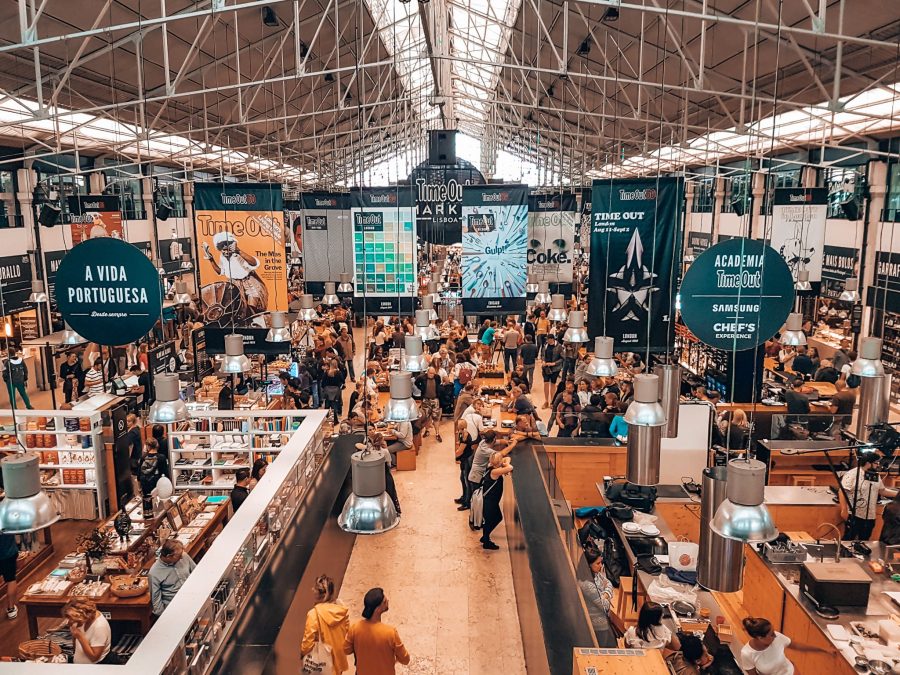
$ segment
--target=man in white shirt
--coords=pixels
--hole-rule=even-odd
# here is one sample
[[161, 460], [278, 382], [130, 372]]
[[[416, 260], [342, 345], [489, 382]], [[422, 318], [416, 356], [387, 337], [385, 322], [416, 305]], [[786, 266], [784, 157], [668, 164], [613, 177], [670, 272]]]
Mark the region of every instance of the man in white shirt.
[[846, 472], [841, 480], [842, 487], [841, 500], [842, 512], [847, 514], [843, 539], [848, 541], [859, 540], [865, 541], [870, 539], [876, 522], [877, 504], [879, 497], [895, 497], [897, 490], [887, 489], [876, 472], [876, 467], [879, 460], [878, 455], [872, 451], [859, 454], [857, 467]]
[[395, 440], [386, 446], [391, 456], [391, 465], [396, 467], [396, 454], [400, 451], [411, 449], [413, 446], [413, 430], [410, 422], [406, 421], [397, 423], [394, 432]]
[[236, 238], [229, 232], [219, 232], [214, 235], [213, 244], [220, 253], [218, 263], [214, 258], [208, 243], [204, 241], [203, 246], [204, 257], [209, 261], [216, 273], [226, 278], [243, 291], [247, 302], [249, 316], [268, 310], [268, 289], [256, 271], [259, 266], [259, 262], [257, 258], [242, 251], [238, 247]]

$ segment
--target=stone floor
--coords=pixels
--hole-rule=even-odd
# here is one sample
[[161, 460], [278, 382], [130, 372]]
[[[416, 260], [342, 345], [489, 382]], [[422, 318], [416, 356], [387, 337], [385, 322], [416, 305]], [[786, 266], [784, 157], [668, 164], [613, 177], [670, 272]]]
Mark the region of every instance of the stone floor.
[[407, 668], [398, 667], [398, 673], [453, 675], [499, 673], [513, 675], [526, 672], [504, 528], [502, 524], [491, 537], [502, 547], [497, 551], [484, 551], [478, 541], [478, 534], [469, 530], [467, 514], [458, 512], [453, 501], [460, 493], [458, 465], [453, 461], [451, 421], [442, 422], [443, 440], [439, 445], [433, 435], [424, 439], [416, 471], [394, 473], [402, 508], [401, 523], [391, 532], [375, 536], [358, 536], [340, 593], [340, 601], [351, 609], [351, 620], [359, 619], [365, 592], [376, 585], [383, 588], [391, 606], [383, 621], [396, 626], [413, 660]]

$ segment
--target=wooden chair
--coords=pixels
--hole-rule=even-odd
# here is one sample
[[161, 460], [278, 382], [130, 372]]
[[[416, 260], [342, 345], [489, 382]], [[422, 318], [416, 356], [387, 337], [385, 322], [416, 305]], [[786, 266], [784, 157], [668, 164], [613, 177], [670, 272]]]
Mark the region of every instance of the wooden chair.
[[637, 618], [637, 612], [633, 609], [632, 602], [632, 590], [634, 581], [634, 577], [621, 576], [619, 588], [616, 589], [615, 608], [616, 613], [626, 624], [636, 622]]

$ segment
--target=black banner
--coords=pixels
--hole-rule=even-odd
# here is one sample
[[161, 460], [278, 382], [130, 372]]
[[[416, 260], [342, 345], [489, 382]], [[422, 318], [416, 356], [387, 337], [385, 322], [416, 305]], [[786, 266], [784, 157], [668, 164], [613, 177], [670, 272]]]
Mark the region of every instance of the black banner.
[[[173, 276], [192, 272], [194, 267], [192, 262], [193, 256], [191, 239], [188, 237], [180, 237], [169, 239], [159, 239], [159, 257], [165, 276]], [[183, 257], [185, 253], [189, 255], [190, 260], [185, 264]]]
[[462, 223], [462, 190], [464, 185], [482, 184], [486, 182], [481, 172], [465, 160], [459, 159], [455, 165], [433, 165], [425, 162], [416, 167], [408, 176], [408, 182], [412, 192], [415, 205], [416, 229], [418, 238], [424, 242], [440, 245], [461, 243]]
[[591, 337], [604, 334], [614, 339], [616, 349], [626, 351], [665, 351], [673, 328], [672, 309], [677, 286], [679, 265], [673, 265], [674, 251], [682, 251], [680, 243], [683, 185], [680, 178], [595, 180], [593, 184], [588, 326]]
[[154, 380], [154, 376], [158, 374], [167, 373], [178, 373], [178, 365], [176, 356], [177, 352], [174, 340], [157, 346], [148, 352], [148, 371], [150, 375], [150, 391], [145, 394], [145, 401], [148, 403], [155, 401]]
[[859, 258], [859, 250], [855, 248], [825, 245], [821, 276], [821, 296], [834, 299], [839, 297], [843, 291], [845, 279], [855, 277]]
[[687, 247], [691, 248], [695, 256], [710, 248], [711, 244], [712, 236], [709, 232], [691, 231], [687, 233]]
[[3, 314], [8, 314], [21, 311], [28, 308], [27, 302], [31, 292], [32, 273], [30, 260], [27, 255], [18, 255], [0, 257], [0, 286], [2, 286]]
[[226, 335], [233, 333], [242, 335], [245, 353], [249, 355], [257, 354], [276, 355], [289, 354], [291, 347], [289, 343], [270, 342], [265, 339], [269, 328], [241, 327], [236, 328], [205, 326], [205, 351], [207, 355], [213, 355], [224, 354], [224, 339]]
[[56, 302], [55, 281], [57, 271], [62, 260], [68, 251], [63, 250], [59, 251], [44, 251], [45, 270], [47, 279], [47, 292], [51, 304], [51, 308], [55, 310], [57, 306]]
[[202, 378], [213, 373], [213, 364], [206, 351], [206, 328], [200, 328], [192, 331], [191, 336], [193, 352], [194, 352], [194, 376], [195, 382], [201, 382]]
[[867, 289], [866, 305], [879, 309], [883, 309], [891, 312], [900, 313], [900, 253], [894, 253], [878, 251], [876, 255], [876, 267], [873, 285]]

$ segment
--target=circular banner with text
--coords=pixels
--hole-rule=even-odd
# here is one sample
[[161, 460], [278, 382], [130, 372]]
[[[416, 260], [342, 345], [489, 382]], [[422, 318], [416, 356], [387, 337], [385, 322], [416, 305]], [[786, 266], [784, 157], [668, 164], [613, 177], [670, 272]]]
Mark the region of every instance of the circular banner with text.
[[719, 349], [740, 351], [755, 348], [771, 337], [782, 327], [793, 307], [795, 294], [792, 274], [783, 257], [774, 249], [760, 241], [743, 238], [734, 238], [720, 243], [703, 252], [692, 264], [685, 275], [680, 288], [681, 313], [684, 323], [701, 342]]
[[55, 296], [62, 317], [74, 330], [86, 340], [104, 345], [121, 345], [136, 341], [151, 330], [161, 315], [161, 291], [159, 273], [147, 256], [137, 247], [116, 238], [104, 237], [84, 241], [72, 249], [61, 261], [55, 279]]

